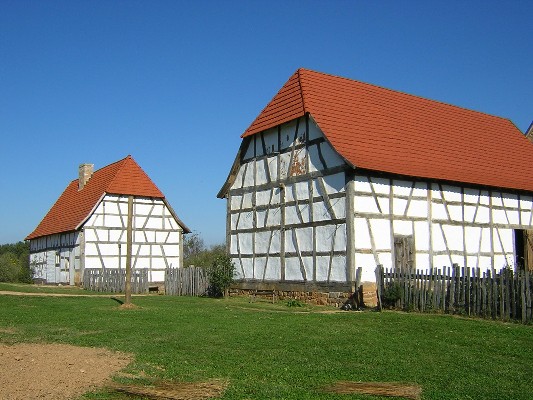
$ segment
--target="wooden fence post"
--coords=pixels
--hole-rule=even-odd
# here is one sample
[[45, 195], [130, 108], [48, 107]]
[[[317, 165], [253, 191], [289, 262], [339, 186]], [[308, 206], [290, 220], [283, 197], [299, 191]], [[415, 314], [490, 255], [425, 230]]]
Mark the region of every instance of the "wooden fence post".
[[380, 310], [384, 309], [383, 308], [382, 306], [382, 302], [383, 284], [384, 286], [383, 277], [383, 273], [382, 269], [383, 269], [382, 265], [377, 265], [375, 270], [376, 282], [376, 289], [378, 300], [378, 305]]

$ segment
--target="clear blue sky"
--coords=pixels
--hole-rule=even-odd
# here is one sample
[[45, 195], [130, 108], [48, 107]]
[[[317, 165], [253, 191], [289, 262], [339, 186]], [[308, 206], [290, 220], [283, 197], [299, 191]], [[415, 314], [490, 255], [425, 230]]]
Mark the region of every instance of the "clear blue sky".
[[215, 197], [225, 180], [238, 149], [241, 134], [294, 71], [302, 67], [351, 78], [508, 118], [524, 132], [533, 118], [533, 1], [108, 1], [56, 1], [0, 0], [0, 244], [21, 240], [34, 229], [70, 181], [77, 178], [78, 164], [88, 162], [99, 168], [131, 154], [163, 192], [183, 221], [209, 244], [223, 243], [225, 235], [225, 202]]

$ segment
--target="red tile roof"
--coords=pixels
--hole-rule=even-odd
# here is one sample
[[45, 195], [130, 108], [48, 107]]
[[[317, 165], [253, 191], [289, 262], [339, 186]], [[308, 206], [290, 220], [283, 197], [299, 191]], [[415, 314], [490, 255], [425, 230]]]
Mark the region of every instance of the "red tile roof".
[[[90, 215], [101, 199], [105, 194], [128, 195], [165, 199], [163, 194], [130, 155], [123, 159], [95, 171], [84, 187], [78, 191], [78, 179], [71, 182], [34, 231], [26, 237], [26, 240], [57, 233], [73, 231], [79, 228]], [[188, 232], [188, 228], [175, 216], [179, 224]]]
[[299, 68], [243, 134], [243, 138], [254, 134], [309, 113], [318, 125], [331, 145], [352, 167], [416, 177], [484, 185], [493, 187], [533, 191], [533, 146], [510, 120], [415, 96], [357, 81]]

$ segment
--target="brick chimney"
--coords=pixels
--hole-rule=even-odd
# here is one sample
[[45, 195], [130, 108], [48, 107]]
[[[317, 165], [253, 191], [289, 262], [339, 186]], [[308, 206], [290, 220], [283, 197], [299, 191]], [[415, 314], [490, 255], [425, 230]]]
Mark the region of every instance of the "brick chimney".
[[94, 164], [80, 164], [79, 169], [79, 190], [82, 190], [92, 176], [94, 169]]

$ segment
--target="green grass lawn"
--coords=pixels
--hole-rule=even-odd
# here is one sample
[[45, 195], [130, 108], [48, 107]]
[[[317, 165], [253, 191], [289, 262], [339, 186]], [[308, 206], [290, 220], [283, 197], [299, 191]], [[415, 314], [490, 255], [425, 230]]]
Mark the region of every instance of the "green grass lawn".
[[[127, 371], [136, 374], [143, 372], [152, 378], [182, 381], [203, 381], [216, 378], [230, 382], [223, 399], [380, 399], [374, 396], [326, 394], [320, 389], [339, 380], [418, 383], [423, 389], [422, 399], [531, 399], [533, 391], [533, 327], [440, 315], [387, 312], [351, 312], [323, 313], [330, 308], [307, 308], [287, 307], [283, 301], [273, 305], [265, 301], [249, 304], [247, 298], [218, 299], [160, 296], [136, 297], [133, 302], [140, 308], [131, 310], [119, 309], [118, 303], [109, 298], [93, 297], [60, 297], [0, 296], [0, 341], [7, 343], [27, 342], [52, 342], [101, 347], [132, 353], [136, 358]], [[92, 399], [125, 399], [120, 395], [101, 391], [85, 396]]]

